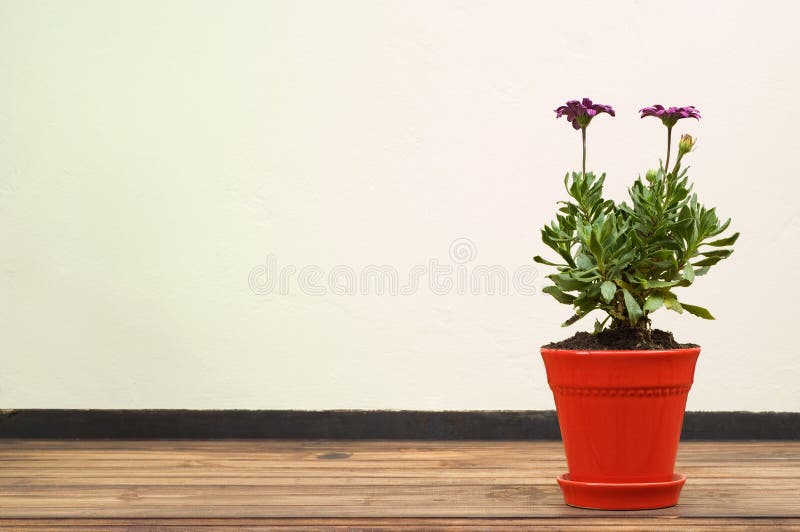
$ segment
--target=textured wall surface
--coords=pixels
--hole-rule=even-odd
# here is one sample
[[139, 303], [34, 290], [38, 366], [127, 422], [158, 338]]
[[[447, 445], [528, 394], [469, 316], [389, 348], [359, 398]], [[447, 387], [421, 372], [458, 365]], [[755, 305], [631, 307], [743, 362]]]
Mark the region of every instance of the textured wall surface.
[[567, 99], [588, 96], [617, 108], [617, 117], [600, 116], [590, 127], [589, 168], [608, 172], [608, 193], [621, 200], [632, 179], [663, 157], [663, 128], [653, 119], [639, 120], [637, 109], [655, 103], [698, 106], [704, 118], [677, 126], [700, 137], [697, 152], [689, 156], [697, 193], [743, 232], [734, 255], [697, 283], [682, 299], [711, 308], [717, 322], [658, 312], [654, 323], [704, 347], [688, 409], [800, 411], [800, 359], [795, 335], [800, 225], [797, 170], [800, 65], [797, 3], [781, 2], [457, 2], [0, 1], [0, 408], [548, 409], [553, 406], [536, 346], [574, 333], [559, 327], [570, 311], [541, 292], [547, 268], [532, 265], [531, 256], [546, 252], [537, 234], [563, 196], [562, 176], [580, 165], [579, 136], [551, 110]]

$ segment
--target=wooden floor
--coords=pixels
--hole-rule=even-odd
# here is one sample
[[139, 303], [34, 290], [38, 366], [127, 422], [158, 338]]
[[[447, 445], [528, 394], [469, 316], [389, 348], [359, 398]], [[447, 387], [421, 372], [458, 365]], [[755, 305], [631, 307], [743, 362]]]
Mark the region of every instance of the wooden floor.
[[85, 531], [127, 530], [190, 531], [225, 530], [475, 530], [522, 530], [540, 526], [552, 529], [627, 530], [667, 529], [698, 530], [800, 530], [800, 442], [682, 442], [677, 470], [689, 476], [678, 507], [654, 511], [608, 512], [575, 509], [564, 505], [554, 477], [566, 470], [560, 442], [288, 441], [34, 441], [0, 440], [0, 530], [62, 530]]

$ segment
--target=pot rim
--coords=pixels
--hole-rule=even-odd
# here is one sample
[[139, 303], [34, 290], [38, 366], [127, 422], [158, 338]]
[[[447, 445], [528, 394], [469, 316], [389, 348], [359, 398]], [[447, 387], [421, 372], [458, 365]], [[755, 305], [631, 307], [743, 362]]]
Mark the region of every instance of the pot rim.
[[618, 355], [667, 355], [690, 354], [699, 354], [701, 350], [700, 346], [695, 347], [670, 349], [623, 350], [587, 350], [583, 349], [579, 350], [540, 347], [541, 354], [564, 355], [609, 355], [613, 356]]

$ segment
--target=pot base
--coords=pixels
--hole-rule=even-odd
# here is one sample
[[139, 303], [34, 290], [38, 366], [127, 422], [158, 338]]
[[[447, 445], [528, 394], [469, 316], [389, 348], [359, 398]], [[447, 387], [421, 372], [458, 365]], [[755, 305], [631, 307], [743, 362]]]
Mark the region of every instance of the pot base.
[[569, 474], [563, 474], [556, 478], [562, 490], [566, 504], [580, 508], [606, 510], [639, 510], [664, 508], [677, 505], [681, 489], [686, 481], [686, 476], [679, 474], [673, 474], [673, 480], [665, 482], [643, 483], [612, 483], [578, 482], [569, 479]]

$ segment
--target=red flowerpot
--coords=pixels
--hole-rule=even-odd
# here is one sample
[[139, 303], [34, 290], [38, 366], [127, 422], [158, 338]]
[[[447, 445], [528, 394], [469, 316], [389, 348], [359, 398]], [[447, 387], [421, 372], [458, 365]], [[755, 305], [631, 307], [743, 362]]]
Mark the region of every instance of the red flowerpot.
[[558, 479], [567, 504], [580, 507], [602, 509], [634, 509], [657, 508], [676, 505], [685, 477], [673, 473], [687, 396], [693, 380], [696, 361], [701, 350], [697, 348], [639, 351], [579, 351], [541, 348], [550, 387], [553, 391], [569, 472]]

